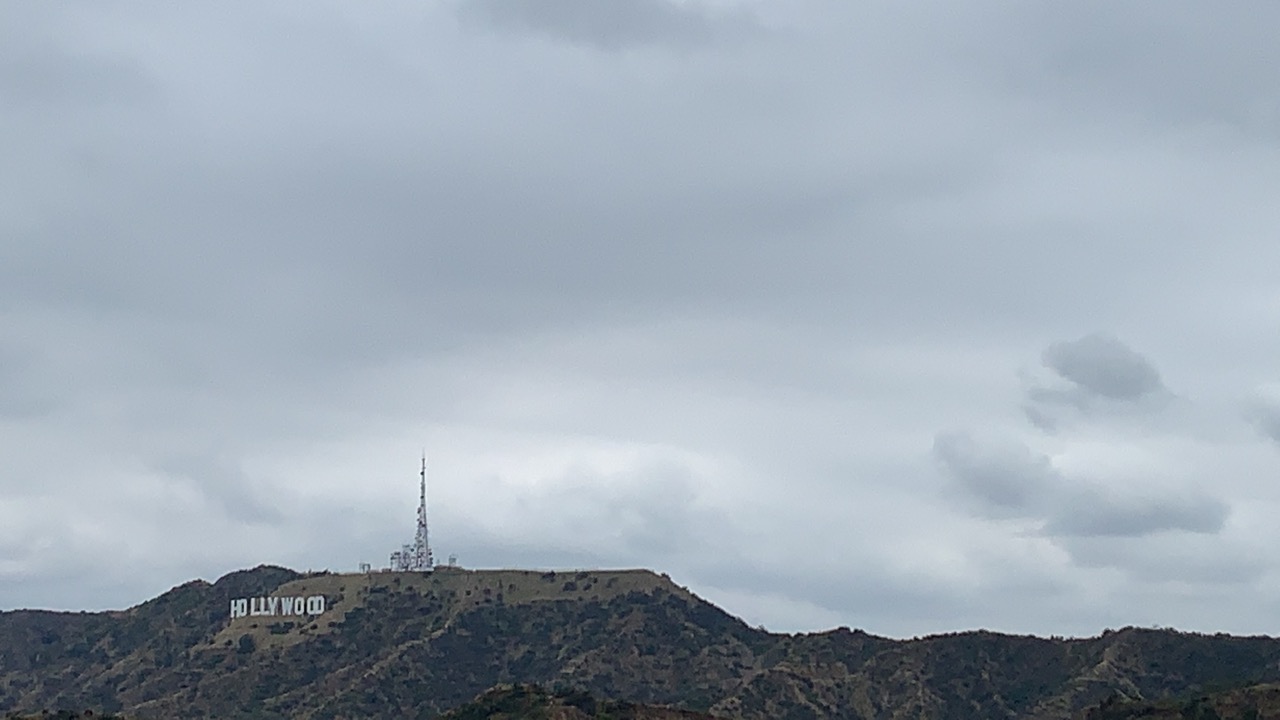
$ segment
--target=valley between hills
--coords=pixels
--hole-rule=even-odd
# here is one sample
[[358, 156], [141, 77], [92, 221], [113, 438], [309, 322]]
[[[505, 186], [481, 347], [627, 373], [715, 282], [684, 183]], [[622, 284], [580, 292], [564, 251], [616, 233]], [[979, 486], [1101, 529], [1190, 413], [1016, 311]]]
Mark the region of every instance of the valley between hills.
[[[845, 628], [818, 633], [776, 634], [749, 626], [661, 575], [645, 570], [552, 572], [442, 568], [432, 573], [303, 574], [275, 566], [230, 573], [216, 582], [192, 581], [128, 610], [88, 614], [26, 610], [0, 612], [0, 712], [12, 717], [62, 711], [64, 717], [191, 718], [453, 718], [609, 718], [972, 719], [1280, 718], [1280, 639], [1127, 628], [1084, 639], [1049, 639], [975, 631], [899, 641]], [[229, 616], [236, 598], [297, 598], [323, 596], [325, 611], [317, 616]]]

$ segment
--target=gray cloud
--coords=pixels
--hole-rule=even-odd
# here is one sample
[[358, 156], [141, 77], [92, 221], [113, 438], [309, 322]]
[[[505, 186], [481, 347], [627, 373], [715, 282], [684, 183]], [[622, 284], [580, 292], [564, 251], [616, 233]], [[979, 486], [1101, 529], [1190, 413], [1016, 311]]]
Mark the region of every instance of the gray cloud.
[[1217, 499], [1201, 496], [1178, 497], [1167, 493], [1127, 495], [1073, 480], [1054, 469], [1048, 457], [1031, 452], [1028, 448], [1010, 442], [1000, 446], [980, 442], [965, 434], [940, 434], [935, 438], [933, 453], [980, 515], [1035, 520], [1041, 533], [1050, 538], [1083, 537], [1142, 537], [1163, 533], [1215, 534], [1222, 531], [1230, 512], [1229, 504]]
[[32, 108], [56, 109], [60, 106], [86, 104], [136, 104], [155, 98], [156, 88], [150, 78], [120, 58], [110, 56], [86, 57], [67, 54], [41, 54], [34, 51], [22, 54], [10, 51], [0, 56], [0, 93], [9, 102]]
[[1034, 373], [1022, 373], [1026, 387], [1022, 410], [1024, 417], [1033, 425], [1048, 433], [1058, 433], [1066, 424], [1083, 419], [1122, 418], [1141, 419], [1146, 423], [1161, 411], [1167, 410], [1173, 399], [1153, 364], [1117, 338], [1107, 333], [1092, 333], [1076, 340], [1051, 343], [1041, 354], [1042, 366], [1052, 374], [1049, 378], [1037, 378]]
[[178, 482], [188, 482], [199, 492], [208, 503], [234, 521], [249, 524], [280, 524], [285, 518], [280, 508], [275, 506], [271, 498], [263, 497], [241, 467], [236, 467], [233, 460], [208, 452], [202, 453], [178, 454], [160, 459], [153, 470]]
[[1067, 537], [1060, 540], [1077, 563], [1085, 567], [1119, 569], [1145, 581], [1164, 584], [1199, 585], [1213, 591], [1224, 586], [1238, 586], [1256, 581], [1266, 572], [1265, 549], [1222, 541], [1209, 535], [1196, 535], [1173, 538], [1165, 534], [1147, 537], [1117, 537], [1113, 536]]
[[1045, 456], [1037, 457], [1026, 448], [1012, 444], [1001, 447], [994, 447], [976, 441], [966, 433], [949, 433], [936, 435], [933, 446], [933, 456], [941, 462], [967, 495], [978, 502], [981, 510], [1010, 511], [1018, 515], [1036, 512], [1048, 495], [1055, 492], [1060, 479]]
[[1280, 399], [1275, 398], [1274, 393], [1258, 390], [1246, 404], [1244, 411], [1244, 417], [1253, 424], [1257, 431], [1265, 437], [1275, 443], [1280, 444]]
[[4, 9], [5, 25], [0, 30], [0, 92], [10, 112], [20, 109], [49, 111], [87, 105], [136, 104], [156, 97], [158, 87], [153, 77], [143, 68], [124, 57], [90, 47], [67, 47], [53, 41], [56, 37], [74, 34], [77, 30], [75, 20], [65, 15], [74, 11], [60, 8], [49, 11], [16, 6]]
[[[1156, 128], [1179, 124], [1216, 124], [1250, 135], [1275, 137], [1280, 127], [1277, 104], [1266, 97], [1266, 75], [1248, 70], [1256, 63], [1280, 62], [1280, 52], [1261, 40], [1264, 32], [1258, 25], [1280, 19], [1275, 8], [1231, 8], [1212, 16], [1201, 16], [1188, 5], [1178, 4], [1161, 13], [1125, 12], [1103, 3], [1087, 2], [1020, 15], [1029, 63], [1007, 66], [1006, 79], [1025, 93], [1042, 92], [1046, 79], [1062, 93], [1058, 101], [1065, 108], [1099, 101], [1109, 103], [1119, 113], [1131, 114]], [[1140, 34], [1150, 42], [1140, 50], [1130, 40]], [[1057, 26], [1062, 32], [1051, 37], [1041, 31], [1047, 26]], [[1229, 37], [1240, 44], [1227, 48], [1223, 41]], [[1107, 22], [1097, 23], [1098, 11], [1106, 14]], [[1030, 37], [1044, 39], [1030, 48]], [[1217, 77], [1219, 82], [1205, 83], [1206, 77]], [[1089, 53], [1080, 52], [1082, 44], [1091, 48]]]
[[1028, 391], [1029, 401], [1024, 402], [1021, 409], [1025, 418], [1034, 426], [1047, 433], [1052, 434], [1059, 429], [1060, 421], [1053, 408], [1047, 403], [1043, 405], [1034, 401], [1043, 399], [1043, 389], [1033, 388]]
[[698, 3], [678, 3], [667, 0], [616, 0], [606, 3], [583, 0], [478, 0], [459, 5], [459, 14], [466, 20], [485, 23], [500, 29], [530, 31], [573, 43], [593, 46], [606, 50], [616, 50], [634, 45], [651, 45], [695, 46], [710, 42], [716, 34], [718, 22]]
[[1164, 386], [1157, 371], [1146, 358], [1134, 351], [1114, 336], [1102, 333], [1095, 333], [1073, 341], [1055, 343], [1046, 348], [1042, 356], [1045, 365], [1083, 391], [1110, 400], [1133, 401], [1163, 390]]
[[49, 412], [54, 408], [51, 394], [44, 391], [33, 381], [35, 360], [19, 349], [7, 347], [0, 341], [0, 419], [32, 419]]
[[1230, 513], [1229, 505], [1219, 500], [1205, 497], [1193, 498], [1161, 497], [1139, 498], [1109, 498], [1095, 492], [1080, 495], [1055, 513], [1046, 526], [1046, 532], [1052, 536], [1105, 537], [1139, 537], [1165, 532], [1181, 532], [1215, 534], [1222, 530]]

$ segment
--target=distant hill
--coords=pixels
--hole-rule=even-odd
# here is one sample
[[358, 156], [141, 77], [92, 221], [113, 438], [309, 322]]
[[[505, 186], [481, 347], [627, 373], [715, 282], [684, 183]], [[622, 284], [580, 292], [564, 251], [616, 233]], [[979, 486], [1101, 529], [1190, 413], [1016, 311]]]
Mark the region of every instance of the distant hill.
[[1085, 713], [1085, 720], [1136, 720], [1140, 718], [1148, 720], [1259, 720], [1280, 718], [1280, 685], [1272, 684], [1257, 685], [1212, 693], [1195, 694], [1190, 697], [1168, 699], [1154, 702], [1114, 698]]
[[91, 710], [83, 711], [75, 711], [65, 710], [52, 713], [43, 713], [36, 715], [25, 715], [9, 714], [5, 716], [5, 720], [127, 720], [121, 716], [95, 713]]
[[517, 686], [499, 686], [487, 692], [472, 702], [444, 714], [441, 720], [715, 720], [714, 716], [682, 710], [614, 701], [602, 701], [582, 691], [564, 691], [552, 693], [535, 686], [521, 685]]
[[[1112, 697], [1150, 702], [1232, 687], [1280, 682], [1280, 639], [1126, 629], [1087, 639], [1065, 640], [969, 632], [901, 642], [843, 628], [817, 634], [772, 634], [750, 627], [662, 576], [646, 571], [549, 572], [440, 570], [434, 573], [300, 574], [283, 568], [264, 567], [230, 574], [212, 584], [192, 581], [127, 611], [102, 613], [0, 612], [0, 713], [86, 707], [136, 718], [431, 718], [464, 705], [495, 685], [533, 685], [584, 691], [600, 699], [672, 707], [732, 718], [926, 718], [1079, 718]], [[230, 617], [230, 601], [237, 598], [302, 598], [324, 595], [327, 609], [320, 616]]]

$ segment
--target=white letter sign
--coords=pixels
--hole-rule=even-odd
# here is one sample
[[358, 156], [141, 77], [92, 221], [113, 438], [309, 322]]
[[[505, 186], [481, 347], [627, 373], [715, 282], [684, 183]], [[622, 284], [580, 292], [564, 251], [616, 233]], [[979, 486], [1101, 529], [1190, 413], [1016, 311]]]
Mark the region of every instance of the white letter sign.
[[234, 599], [230, 601], [230, 619], [263, 616], [289, 616], [320, 615], [326, 611], [326, 599], [322, 594], [308, 597], [297, 596], [293, 597], [276, 597], [272, 596]]

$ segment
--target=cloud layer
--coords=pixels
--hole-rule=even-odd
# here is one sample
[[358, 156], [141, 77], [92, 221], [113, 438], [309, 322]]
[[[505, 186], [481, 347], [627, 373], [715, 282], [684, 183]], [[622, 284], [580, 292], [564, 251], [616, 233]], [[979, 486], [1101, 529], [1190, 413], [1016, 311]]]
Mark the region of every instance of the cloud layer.
[[339, 569], [379, 561], [411, 533], [418, 452], [432, 453], [432, 521], [439, 552], [471, 566], [642, 565], [656, 567], [750, 620], [783, 630], [848, 625], [900, 636], [977, 627], [1046, 633], [1093, 633], [1109, 625], [1154, 624], [1244, 632], [1269, 631], [1280, 591], [1269, 549], [1278, 542], [1276, 347], [1280, 109], [1274, 99], [1274, 10], [1235, 11], [1175, 1], [1151, 8], [1094, 3], [1016, 8], [980, 2], [958, 8], [681, 0], [429, 3], [375, 7], [307, 3], [64, 7], [30, 2], [0, 8], [0, 607], [94, 608], [127, 606], [183, 581], [265, 562]]

